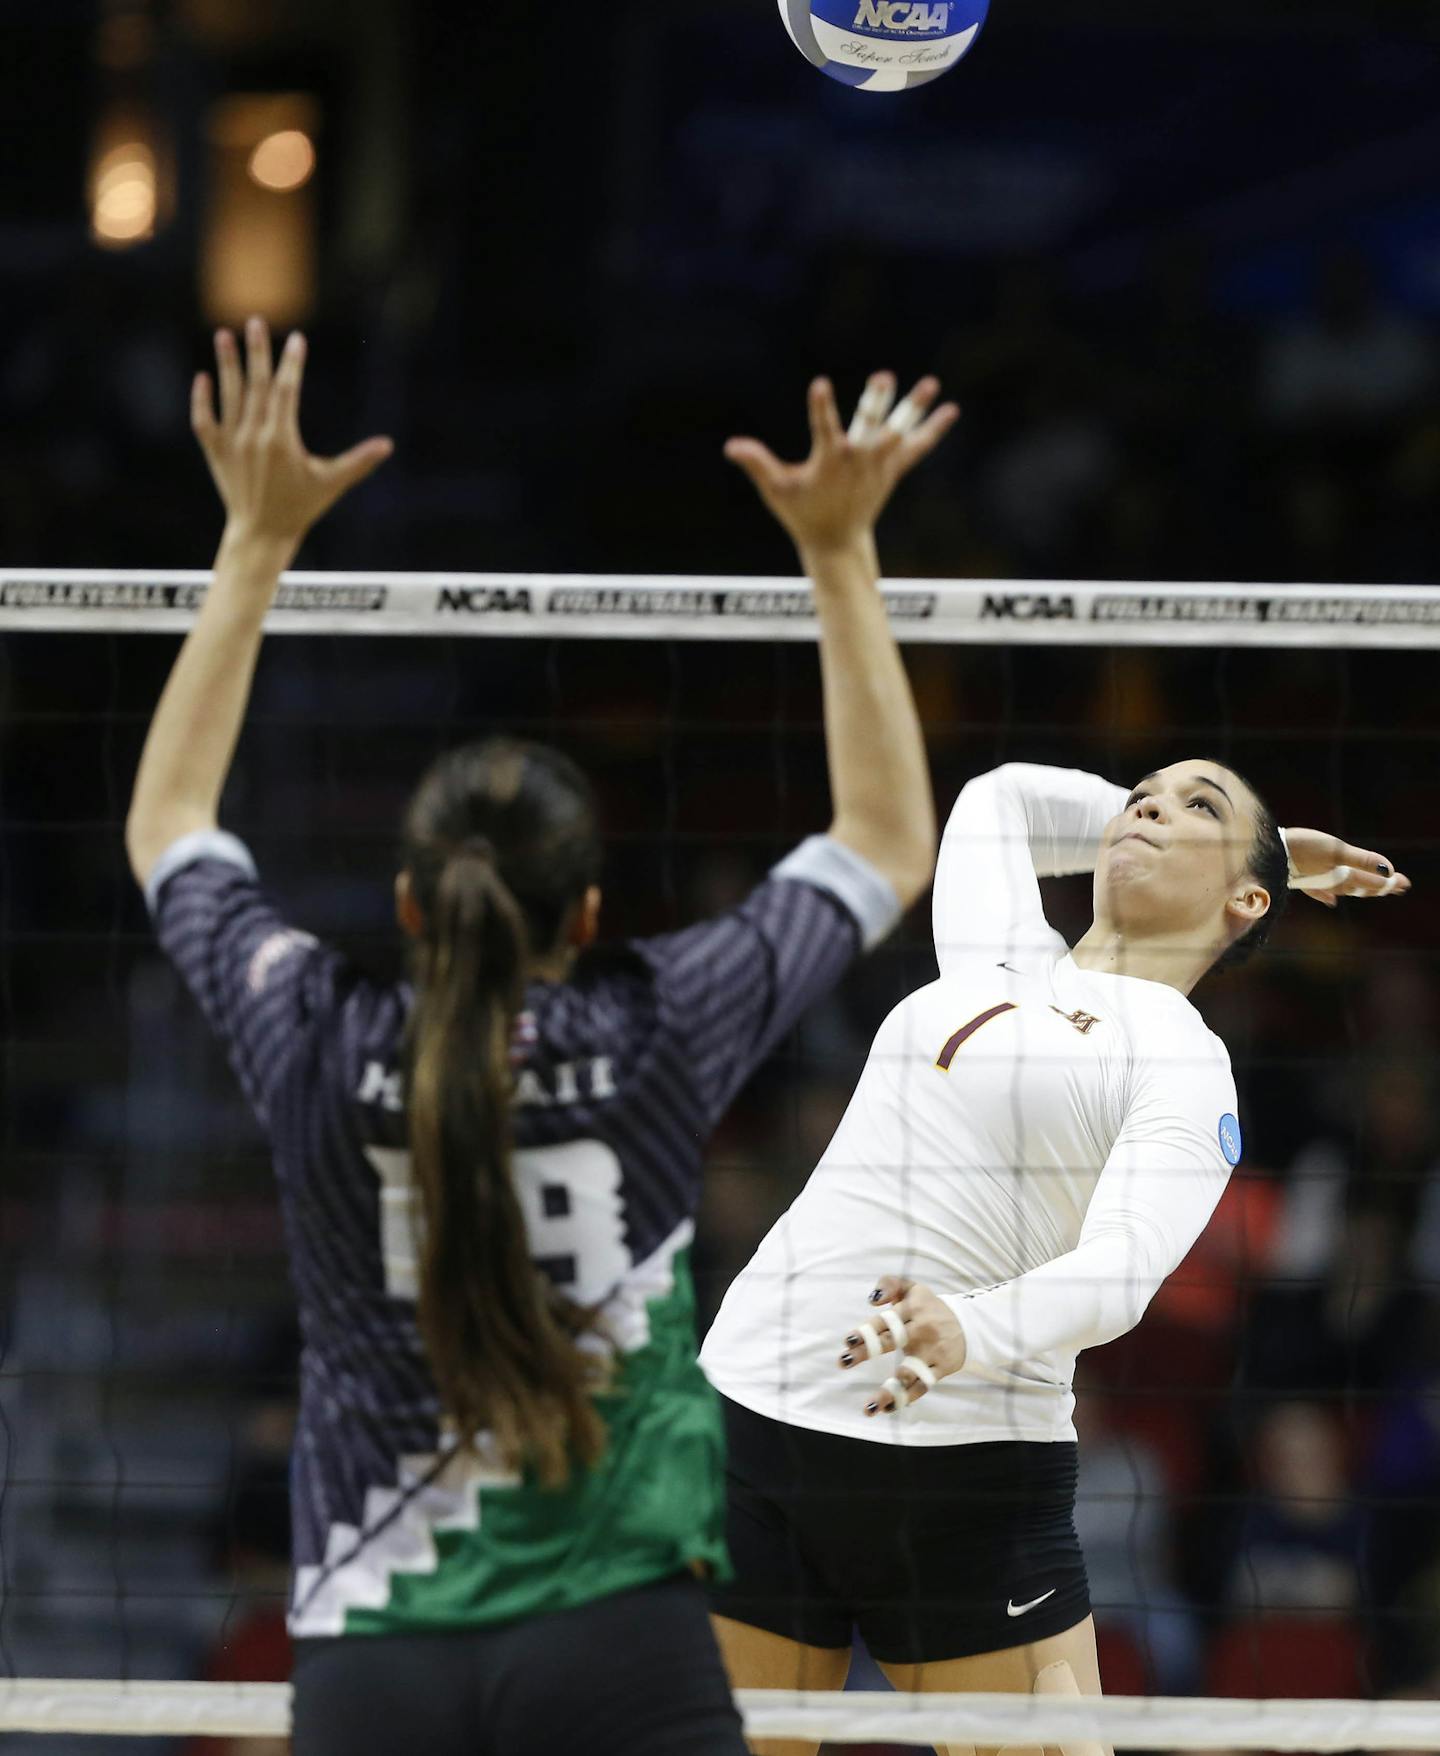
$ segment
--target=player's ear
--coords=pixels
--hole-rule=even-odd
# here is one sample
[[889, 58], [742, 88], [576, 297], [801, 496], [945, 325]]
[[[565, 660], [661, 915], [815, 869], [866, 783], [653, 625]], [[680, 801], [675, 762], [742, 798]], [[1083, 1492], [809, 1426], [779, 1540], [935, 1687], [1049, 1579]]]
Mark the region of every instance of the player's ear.
[[602, 895], [600, 888], [590, 884], [570, 913], [565, 932], [565, 942], [568, 947], [582, 951], [592, 945], [598, 937]]
[[1241, 934], [1253, 927], [1269, 911], [1271, 900], [1269, 891], [1252, 878], [1246, 877], [1232, 894], [1226, 905], [1226, 915], [1229, 922], [1238, 927]]
[[420, 938], [424, 928], [424, 918], [414, 894], [409, 872], [401, 871], [395, 878], [394, 887], [396, 919], [403, 932], [410, 938]]

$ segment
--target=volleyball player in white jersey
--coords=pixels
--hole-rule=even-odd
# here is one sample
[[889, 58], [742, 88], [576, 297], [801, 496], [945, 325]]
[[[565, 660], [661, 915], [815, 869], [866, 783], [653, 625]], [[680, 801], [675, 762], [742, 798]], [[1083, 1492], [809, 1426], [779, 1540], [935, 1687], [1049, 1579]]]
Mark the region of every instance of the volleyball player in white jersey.
[[[1076, 1469], [1071, 1382], [1077, 1353], [1126, 1333], [1202, 1231], [1242, 1150], [1229, 1057], [1187, 997], [1210, 968], [1253, 950], [1284, 899], [1288, 878], [1326, 902], [1408, 889], [1383, 857], [1304, 829], [1283, 837], [1253, 789], [1226, 765], [1200, 759], [1167, 765], [1128, 791], [1076, 771], [1012, 764], [969, 782], [944, 834], [933, 900], [939, 979], [903, 1000], [881, 1027], [845, 1117], [805, 1189], [734, 1283], [701, 1353], [704, 1368], [728, 1402], [729, 1534], [736, 1581], [711, 1598], [733, 1684], [754, 1687], [840, 1687], [856, 1625], [893, 1682], [908, 1689], [1100, 1691], [1084, 1567], [1072, 1523]], [[1071, 952], [1043, 915], [1038, 876], [1094, 870], [1094, 924]]]

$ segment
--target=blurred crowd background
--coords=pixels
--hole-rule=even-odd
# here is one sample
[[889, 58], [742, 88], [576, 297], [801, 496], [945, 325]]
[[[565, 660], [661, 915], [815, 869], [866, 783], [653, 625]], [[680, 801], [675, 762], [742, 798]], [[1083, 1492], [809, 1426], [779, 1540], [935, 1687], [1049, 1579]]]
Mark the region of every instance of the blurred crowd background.
[[[214, 325], [258, 310], [313, 337], [306, 429], [317, 448], [389, 431], [397, 457], [306, 546], [305, 566], [779, 573], [787, 545], [718, 454], [735, 430], [799, 450], [806, 377], [826, 369], [849, 397], [871, 367], [940, 371], [966, 411], [962, 430], [899, 499], [881, 534], [892, 575], [1435, 583], [1440, 535], [1440, 7], [1423, 0], [1358, 7], [1000, 0], [972, 57], [944, 81], [895, 100], [846, 92], [805, 67], [764, 0], [611, 0], [601, 19], [568, 6], [461, 7], [450, 0], [0, 0], [0, 566], [201, 567], [218, 535], [217, 507], [187, 431], [187, 389]], [[914, 652], [942, 811], [968, 774], [1008, 757], [1081, 763], [1123, 780], [1182, 754], [1233, 760], [1289, 820], [1333, 826], [1392, 855], [1418, 882], [1409, 902], [1331, 915], [1298, 898], [1271, 954], [1199, 997], [1236, 1059], [1248, 1156], [1212, 1228], [1135, 1335], [1083, 1362], [1081, 1521], [1111, 1691], [1440, 1694], [1440, 980], [1431, 806], [1440, 720], [1431, 655], [1054, 650]], [[0, 663], [0, 1667], [31, 1675], [283, 1676], [287, 1449], [297, 1346], [264, 1151], [191, 1007], [151, 949], [118, 834], [145, 719], [174, 650], [168, 638], [7, 634]], [[644, 933], [725, 905], [826, 813], [813, 653], [800, 648], [310, 639], [271, 646], [226, 812], [305, 925], [393, 964], [386, 918], [394, 823], [424, 760], [446, 741], [501, 725], [553, 738], [586, 761], [607, 805], [611, 928]], [[709, 1305], [815, 1161], [884, 1009], [933, 970], [923, 910], [803, 1030], [736, 1108], [715, 1149], [700, 1248]], [[1055, 886], [1056, 921], [1079, 929], [1084, 884]]]

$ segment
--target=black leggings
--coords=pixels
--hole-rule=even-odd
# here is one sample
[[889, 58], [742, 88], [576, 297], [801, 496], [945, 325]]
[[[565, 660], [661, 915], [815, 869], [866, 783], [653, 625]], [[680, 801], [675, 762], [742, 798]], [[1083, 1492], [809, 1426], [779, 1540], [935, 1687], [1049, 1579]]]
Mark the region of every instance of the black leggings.
[[579, 1608], [489, 1629], [462, 1632], [357, 1636], [296, 1642], [293, 1756], [746, 1756], [741, 1726], [712, 1634], [701, 1585], [687, 1575], [592, 1602]]

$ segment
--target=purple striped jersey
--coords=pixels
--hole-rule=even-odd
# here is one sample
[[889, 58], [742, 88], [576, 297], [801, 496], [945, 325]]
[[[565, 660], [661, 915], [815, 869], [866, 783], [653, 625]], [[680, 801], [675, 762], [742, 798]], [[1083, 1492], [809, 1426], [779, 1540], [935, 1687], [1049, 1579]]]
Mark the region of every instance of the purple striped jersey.
[[262, 890], [244, 844], [218, 830], [184, 838], [162, 857], [146, 889], [160, 940], [219, 1038], [272, 1147], [303, 1340], [300, 1407], [292, 1470], [293, 1632], [305, 1636], [478, 1626], [563, 1608], [664, 1577], [695, 1561], [723, 1570], [720, 1431], [715, 1401], [698, 1368], [688, 1256], [707, 1140], [733, 1095], [808, 1006], [834, 984], [859, 950], [888, 932], [899, 912], [889, 883], [868, 863], [826, 836], [806, 841], [733, 911], [684, 931], [581, 957], [567, 981], [531, 985], [517, 1035], [513, 1171], [536, 1264], [577, 1303], [596, 1308], [615, 1371], [599, 1399], [608, 1434], [603, 1459], [556, 1491], [508, 1469], [485, 1436], [459, 1447], [442, 1419], [416, 1322], [418, 1216], [409, 1168], [401, 1054], [409, 987], [375, 982], [286, 918]]

